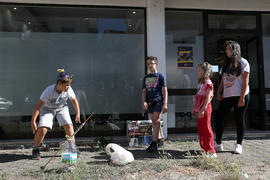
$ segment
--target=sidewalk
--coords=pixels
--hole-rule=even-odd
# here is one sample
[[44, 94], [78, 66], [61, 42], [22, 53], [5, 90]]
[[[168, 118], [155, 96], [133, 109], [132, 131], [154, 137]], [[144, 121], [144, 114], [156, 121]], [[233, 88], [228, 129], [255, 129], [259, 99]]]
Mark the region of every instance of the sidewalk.
[[[0, 149], [4, 149], [25, 148], [29, 148], [33, 146], [33, 139], [18, 139], [16, 140], [6, 140], [0, 141]], [[243, 139], [270, 139], [270, 131], [254, 130], [247, 130], [245, 133], [245, 138]], [[198, 138], [198, 134], [196, 133], [182, 133], [178, 134], [168, 134], [168, 139], [171, 141], [180, 141], [193, 140], [197, 140]], [[94, 141], [96, 137], [77, 137], [76, 140], [76, 144], [80, 146], [80, 145], [84, 146], [88, 144], [89, 142], [93, 142]], [[44, 143], [52, 147], [58, 146], [59, 142], [63, 141], [65, 139], [63, 138], [45, 138]], [[127, 140], [126, 136], [105, 136], [105, 138], [111, 139], [115, 143], [125, 143], [128, 141]], [[236, 131], [227, 131], [225, 130], [223, 137], [224, 140], [232, 140], [236, 139]]]
[[[235, 144], [235, 140], [224, 140], [224, 151], [217, 153], [217, 159], [205, 159], [200, 155], [201, 151], [198, 141], [178, 141], [168, 140], [160, 150], [159, 156], [146, 152], [144, 147], [125, 148], [131, 152], [134, 156], [135, 161], [125, 166], [114, 166], [109, 163], [109, 157], [104, 152], [104, 148], [97, 151], [85, 146], [80, 146], [81, 157], [78, 161], [76, 169], [71, 173], [65, 171], [65, 166], [61, 161], [60, 155], [54, 155], [57, 148], [52, 148], [51, 151], [41, 151], [41, 161], [31, 160], [31, 148], [17, 149], [10, 149], [0, 150], [0, 179], [18, 179], [23, 180], [36, 179], [41, 180], [46, 179], [51, 180], [60, 179], [58, 180], [77, 179], [124, 180], [128, 179], [133, 180], [141, 179], [154, 180], [203, 180], [232, 179], [239, 180], [239, 178], [234, 178], [240, 173], [247, 173], [249, 179], [270, 180], [270, 138], [268, 139], [246, 139], [243, 143], [243, 155], [237, 155], [233, 154]], [[52, 157], [54, 157], [44, 172], [40, 172], [40, 167], [44, 165]], [[197, 136], [190, 134], [188, 138], [194, 138]], [[175, 139], [183, 136], [179, 135], [174, 135]], [[254, 132], [252, 138], [258, 138]]]

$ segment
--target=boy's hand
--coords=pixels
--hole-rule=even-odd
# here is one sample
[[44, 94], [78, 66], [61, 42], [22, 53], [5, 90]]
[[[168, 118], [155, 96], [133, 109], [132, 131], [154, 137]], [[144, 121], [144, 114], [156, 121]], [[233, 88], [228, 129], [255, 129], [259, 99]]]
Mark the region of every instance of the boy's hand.
[[80, 118], [80, 114], [76, 114], [75, 121], [77, 123], [81, 123]]
[[148, 106], [149, 105], [145, 102], [143, 102], [143, 106], [142, 104], [144, 110], [147, 110]]
[[204, 111], [200, 111], [198, 114], [198, 118], [203, 118], [204, 116]]
[[31, 126], [33, 134], [35, 134], [36, 130], [37, 132], [37, 127], [36, 122], [31, 122]]
[[163, 114], [167, 112], [168, 110], [167, 104], [163, 104], [162, 111]]

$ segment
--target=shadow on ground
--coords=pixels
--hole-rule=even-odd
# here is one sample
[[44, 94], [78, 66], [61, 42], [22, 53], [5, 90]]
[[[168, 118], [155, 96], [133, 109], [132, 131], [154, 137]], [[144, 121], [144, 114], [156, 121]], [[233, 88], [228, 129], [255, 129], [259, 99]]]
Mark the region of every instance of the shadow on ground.
[[[202, 151], [198, 150], [200, 151], [193, 150], [187, 151], [167, 150], [161, 150], [157, 153], [150, 153], [146, 151], [143, 149], [140, 149], [136, 150], [129, 150], [133, 155], [135, 160], [154, 159], [159, 159], [165, 157], [169, 159], [189, 159], [193, 156], [202, 155]], [[97, 156], [95, 156], [91, 157], [91, 158], [99, 160], [108, 160], [106, 161], [96, 161], [99, 163], [108, 163], [108, 161], [110, 158], [106, 153], [102, 152]], [[91, 162], [91, 164], [93, 163], [95, 162]]]
[[217, 151], [219, 152], [215, 152], [219, 154], [220, 153], [228, 153], [235, 154], [234, 151]]
[[0, 154], [0, 163], [12, 162], [25, 159], [32, 159], [32, 156], [31, 155], [17, 154]]

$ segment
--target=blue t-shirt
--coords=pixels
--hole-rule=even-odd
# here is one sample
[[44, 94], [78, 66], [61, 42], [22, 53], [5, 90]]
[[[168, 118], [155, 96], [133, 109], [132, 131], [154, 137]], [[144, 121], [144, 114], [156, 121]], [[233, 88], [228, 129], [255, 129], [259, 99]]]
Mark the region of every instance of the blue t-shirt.
[[159, 101], [163, 101], [163, 98], [162, 87], [166, 87], [166, 85], [164, 77], [161, 73], [157, 73], [153, 74], [150, 73], [146, 75], [143, 80], [143, 88], [147, 89], [146, 90], [146, 101], [150, 99], [158, 100]]

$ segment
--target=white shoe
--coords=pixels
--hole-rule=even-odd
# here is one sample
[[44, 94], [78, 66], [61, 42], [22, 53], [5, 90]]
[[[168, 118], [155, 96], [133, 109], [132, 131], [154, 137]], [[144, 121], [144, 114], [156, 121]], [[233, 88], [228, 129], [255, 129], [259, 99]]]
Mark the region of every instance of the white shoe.
[[234, 153], [237, 154], [242, 154], [242, 145], [238, 144], [236, 144]]
[[207, 158], [211, 158], [209, 159], [216, 158], [217, 158], [217, 154], [215, 153], [209, 153], [211, 154], [207, 154], [206, 157]]
[[214, 145], [214, 149], [218, 152], [220, 152], [224, 150], [222, 142], [221, 144], [217, 144], [215, 141]]

